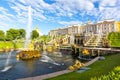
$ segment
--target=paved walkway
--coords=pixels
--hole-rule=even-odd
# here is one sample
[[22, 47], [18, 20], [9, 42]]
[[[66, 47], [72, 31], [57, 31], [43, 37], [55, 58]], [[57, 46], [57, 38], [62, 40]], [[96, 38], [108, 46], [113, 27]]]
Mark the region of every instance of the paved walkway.
[[[73, 71], [67, 70], [62, 70], [64, 71], [60, 71], [48, 74], [39, 76], [26, 78], [20, 79], [17, 80], [41, 80], [54, 77], [64, 74], [72, 72]], [[99, 59], [99, 57], [97, 57], [95, 58], [87, 63], [86, 62], [85, 66], [89, 66], [90, 65]]]
[[90, 65], [99, 59], [99, 57], [97, 57], [95, 58], [87, 63], [86, 62], [85, 66], [89, 66]]

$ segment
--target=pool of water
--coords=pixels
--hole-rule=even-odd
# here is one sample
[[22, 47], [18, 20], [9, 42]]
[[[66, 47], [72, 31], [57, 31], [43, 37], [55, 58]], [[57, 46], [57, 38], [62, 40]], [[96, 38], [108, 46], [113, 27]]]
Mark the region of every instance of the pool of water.
[[42, 57], [36, 59], [23, 61], [24, 60], [17, 60], [16, 57], [17, 51], [12, 51], [11, 57], [10, 58], [9, 63], [6, 67], [5, 69], [5, 66], [7, 58], [7, 55], [9, 54], [5, 53], [0, 53], [0, 80], [14, 80], [22, 78], [31, 77], [35, 76], [42, 75], [55, 72], [57, 71], [64, 70], [74, 63], [74, 60], [71, 55], [63, 54], [59, 53], [61, 54], [51, 53], [46, 53], [46, 52], [42, 54]]

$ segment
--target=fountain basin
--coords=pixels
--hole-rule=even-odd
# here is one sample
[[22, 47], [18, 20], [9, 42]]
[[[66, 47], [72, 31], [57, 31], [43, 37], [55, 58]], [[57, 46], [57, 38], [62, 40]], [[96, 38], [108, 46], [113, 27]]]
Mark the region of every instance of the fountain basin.
[[[11, 56], [13, 56], [9, 58], [9, 63], [10, 64], [6, 65], [6, 58], [8, 57], [1, 59], [0, 57], [0, 80], [15, 80], [23, 78], [32, 77], [43, 75], [59, 71], [64, 70], [69, 67], [69, 66], [74, 64], [74, 60], [71, 55], [65, 54], [61, 54], [64, 56], [60, 57], [55, 57], [57, 56], [53, 54], [48, 52], [45, 52], [47, 54], [42, 54], [43, 52], [40, 52], [40, 56], [41, 55], [39, 58], [35, 58], [24, 60], [20, 59], [18, 60], [17, 61], [16, 56], [19, 52], [23, 51], [22, 49], [21, 51], [17, 52], [19, 51], [12, 51]], [[45, 57], [42, 56], [46, 55], [47, 55], [47, 56], [55, 61], [55, 63], [49, 60], [46, 60], [46, 63], [45, 61]], [[2, 52], [1, 54], [0, 52], [0, 56], [5, 55], [7, 56], [9, 53], [7, 54], [6, 52]], [[59, 64], [61, 65], [59, 67], [58, 63]], [[43, 60], [44, 60], [44, 61], [40, 61]], [[58, 64], [56, 64], [57, 62]]]
[[22, 50], [24, 51], [20, 51], [16, 56], [16, 58], [19, 58], [24, 60], [28, 59], [39, 58], [41, 55], [39, 51], [35, 50]]

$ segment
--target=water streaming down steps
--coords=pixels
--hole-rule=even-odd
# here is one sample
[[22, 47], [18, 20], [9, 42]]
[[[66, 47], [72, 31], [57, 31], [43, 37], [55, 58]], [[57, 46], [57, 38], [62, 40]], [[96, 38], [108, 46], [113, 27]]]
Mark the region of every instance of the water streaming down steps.
[[97, 47], [102, 45], [102, 39], [105, 37], [102, 35], [96, 35], [92, 36], [86, 43], [85, 46], [92, 47]]

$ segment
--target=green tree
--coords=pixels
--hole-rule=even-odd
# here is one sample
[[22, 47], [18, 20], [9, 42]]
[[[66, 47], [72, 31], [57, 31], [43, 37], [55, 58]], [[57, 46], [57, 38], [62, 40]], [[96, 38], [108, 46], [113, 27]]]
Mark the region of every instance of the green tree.
[[113, 47], [120, 47], [120, 32], [112, 32], [108, 34], [107, 39], [109, 41], [109, 45], [111, 45]]
[[44, 36], [40, 36], [39, 39], [41, 42], [45, 42], [45, 43], [50, 41], [52, 38], [51, 37], [47, 35], [42, 35]]
[[5, 39], [5, 35], [4, 31], [0, 30], [0, 41], [3, 41]]
[[34, 39], [38, 37], [39, 37], [39, 33], [35, 30], [33, 30], [32, 33], [31, 38]]
[[24, 29], [19, 29], [20, 38], [25, 38], [26, 32]]
[[107, 39], [110, 40], [116, 40], [120, 39], [120, 32], [111, 32], [110, 34], [109, 32]]
[[19, 30], [15, 29], [9, 29], [6, 34], [6, 40], [14, 40], [20, 36]]

